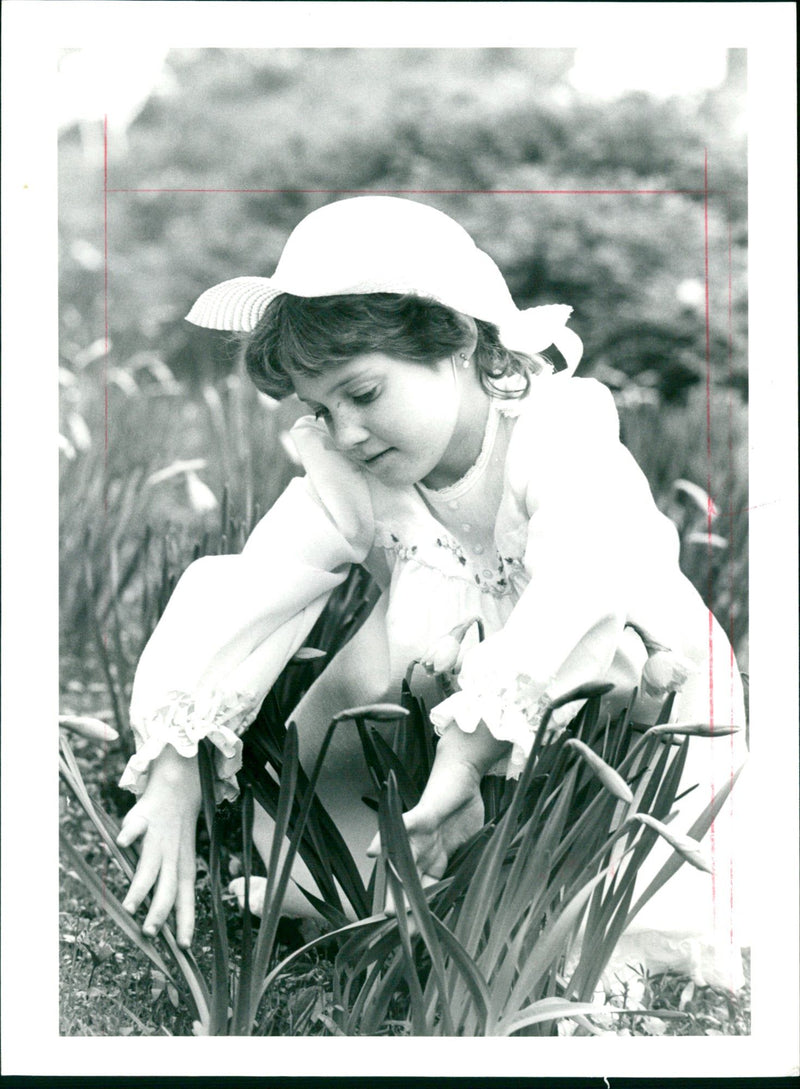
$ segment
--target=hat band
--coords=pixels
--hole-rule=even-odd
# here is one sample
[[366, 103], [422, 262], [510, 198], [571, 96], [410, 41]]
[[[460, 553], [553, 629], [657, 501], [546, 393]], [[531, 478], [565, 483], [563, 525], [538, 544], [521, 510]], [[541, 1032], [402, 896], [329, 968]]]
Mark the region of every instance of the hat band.
[[[566, 362], [566, 375], [574, 373], [582, 356], [583, 346], [577, 334], [565, 325], [573, 309], [563, 304], [542, 305], [519, 311], [510, 300], [502, 315], [492, 316], [474, 315], [497, 325], [501, 342], [506, 349], [535, 354], [542, 352], [552, 345], [558, 349]], [[263, 277], [237, 277], [218, 284], [202, 293], [186, 316], [186, 320], [197, 326], [224, 331], [248, 333], [254, 330], [270, 303], [284, 291], [272, 279]], [[359, 284], [357, 290], [335, 292], [338, 294], [369, 294], [392, 291], [392, 285], [371, 285]], [[435, 300], [452, 309], [459, 309], [440, 296], [434, 296]], [[407, 288], [400, 293], [407, 294]]]

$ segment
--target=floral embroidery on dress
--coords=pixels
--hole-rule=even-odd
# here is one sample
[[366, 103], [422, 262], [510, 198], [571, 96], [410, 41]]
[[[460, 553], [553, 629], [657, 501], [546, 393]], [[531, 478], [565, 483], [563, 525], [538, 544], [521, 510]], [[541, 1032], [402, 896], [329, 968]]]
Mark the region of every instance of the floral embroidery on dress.
[[444, 533], [430, 537], [427, 543], [408, 544], [401, 540], [395, 532], [387, 530], [378, 533], [378, 539], [382, 547], [402, 560], [415, 562], [421, 566], [438, 571], [446, 577], [459, 579], [472, 583], [483, 593], [503, 598], [519, 591], [514, 581], [525, 574], [522, 560], [512, 556], [504, 556], [496, 551], [493, 571], [489, 566], [481, 568], [481, 574], [474, 570], [466, 553], [458, 541]]
[[467, 566], [467, 558], [460, 545], [454, 540], [445, 536], [435, 538], [437, 547], [443, 548], [451, 551], [458, 561], [460, 565]]
[[390, 533], [391, 544], [384, 544], [384, 547], [392, 551], [402, 559], [409, 559], [414, 558], [417, 552], [417, 545], [412, 545], [407, 547], [401, 544], [400, 539], [393, 533]]

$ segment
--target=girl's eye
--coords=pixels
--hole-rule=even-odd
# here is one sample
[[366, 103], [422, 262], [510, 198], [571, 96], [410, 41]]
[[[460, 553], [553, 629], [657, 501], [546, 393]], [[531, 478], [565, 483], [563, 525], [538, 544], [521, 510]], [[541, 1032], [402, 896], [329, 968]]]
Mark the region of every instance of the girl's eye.
[[376, 386], [362, 392], [351, 394], [351, 398], [354, 403], [361, 404], [367, 404], [377, 399], [381, 388]]

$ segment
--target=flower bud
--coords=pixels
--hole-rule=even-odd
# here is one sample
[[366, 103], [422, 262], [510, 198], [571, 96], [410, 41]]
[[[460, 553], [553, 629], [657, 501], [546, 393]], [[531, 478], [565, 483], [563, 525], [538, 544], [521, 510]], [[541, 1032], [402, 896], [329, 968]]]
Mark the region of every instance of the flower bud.
[[317, 660], [327, 656], [326, 652], [310, 646], [303, 646], [294, 654], [290, 661], [296, 663], [313, 660]]
[[357, 718], [368, 719], [375, 722], [389, 722], [406, 718], [410, 712], [401, 706], [390, 703], [379, 703], [349, 708], [342, 711], [333, 716], [333, 721], [338, 722]]
[[200, 514], [210, 513], [218, 508], [219, 502], [211, 489], [192, 471], [187, 471], [186, 476], [187, 499], [193, 511]]
[[609, 792], [622, 801], [630, 804], [633, 800], [633, 795], [628, 785], [619, 773], [611, 767], [588, 746], [577, 738], [571, 738], [566, 742], [566, 746], [575, 748], [583, 758], [603, 785]]
[[693, 723], [668, 723], [651, 726], [647, 732], [651, 736], [670, 734], [685, 736], [693, 736], [705, 738], [710, 738], [730, 736], [741, 731], [743, 727], [733, 724]]
[[655, 830], [686, 861], [697, 868], [709, 873], [713, 873], [711, 863], [702, 849], [699, 842], [690, 837], [673, 832], [664, 824], [648, 814], [639, 812], [634, 815], [635, 819]]
[[119, 734], [115, 729], [97, 718], [87, 716], [59, 715], [59, 726], [89, 740], [109, 743], [118, 740]]
[[460, 650], [460, 643], [453, 635], [449, 634], [440, 639], [425, 656], [423, 662], [435, 673], [439, 674], [455, 670]]
[[449, 633], [436, 641], [420, 659], [421, 664], [430, 672], [440, 674], [457, 671], [463, 641], [468, 631], [474, 624], [478, 625], [479, 640], [483, 638], [483, 626], [479, 617], [473, 616], [453, 627]]
[[642, 671], [642, 687], [645, 694], [654, 697], [662, 696], [666, 693], [679, 690], [686, 681], [689, 675], [697, 670], [694, 663], [668, 650], [658, 650], [649, 657]]

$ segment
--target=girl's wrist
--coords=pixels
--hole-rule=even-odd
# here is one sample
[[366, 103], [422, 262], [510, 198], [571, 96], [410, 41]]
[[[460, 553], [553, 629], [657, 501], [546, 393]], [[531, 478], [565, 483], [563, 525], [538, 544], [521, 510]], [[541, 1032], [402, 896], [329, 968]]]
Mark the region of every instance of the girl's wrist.
[[482, 721], [473, 733], [465, 733], [455, 722], [443, 733], [437, 746], [437, 760], [441, 753], [441, 758], [449, 763], [458, 763], [471, 770], [476, 777], [478, 784], [491, 767], [506, 754], [511, 745], [507, 742], [498, 741]]
[[194, 780], [198, 775], [198, 760], [197, 756], [190, 757], [182, 755], [168, 742], [153, 763], [152, 772], [157, 773], [159, 777], [170, 782], [183, 782], [189, 779]]

